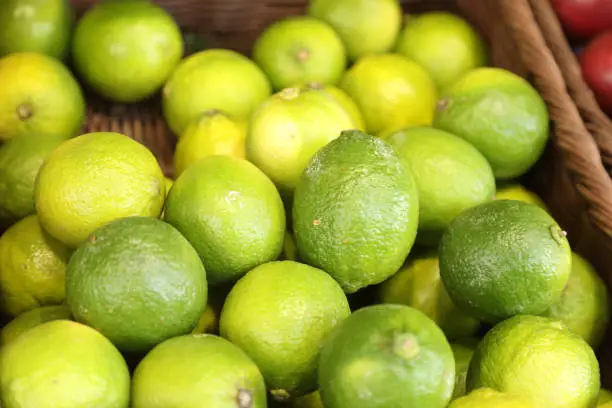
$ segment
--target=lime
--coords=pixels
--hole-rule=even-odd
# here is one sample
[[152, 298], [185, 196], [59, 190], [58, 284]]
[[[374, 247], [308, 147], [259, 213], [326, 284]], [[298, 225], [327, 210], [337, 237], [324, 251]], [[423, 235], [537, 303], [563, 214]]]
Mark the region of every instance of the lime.
[[308, 13], [312, 16], [326, 22], [332, 26], [338, 34], [346, 47], [347, 53], [351, 61], [365, 55], [389, 51], [392, 47], [401, 28], [402, 18], [402, 11], [398, 0], [310, 0]]
[[507, 185], [498, 187], [495, 197], [496, 199], [501, 200], [505, 199], [522, 201], [536, 205], [537, 205], [546, 210], [547, 208], [543, 201], [534, 193], [528, 190], [524, 186], [514, 183], [512, 183]]
[[165, 339], [190, 332], [195, 326], [206, 307], [207, 297], [207, 286], [205, 270], [195, 250], [177, 230], [165, 222], [150, 217], [126, 217], [112, 222], [94, 231], [83, 245], [76, 250], [71, 258], [66, 271], [66, 298], [75, 319], [97, 329], [108, 338], [122, 351], [139, 352], [146, 351]]
[[337, 86], [329, 85], [322, 85], [315, 82], [307, 83], [307, 87], [317, 89], [324, 89], [334, 97], [344, 108], [349, 114], [353, 120], [356, 129], [365, 131], [365, 123], [362, 114], [353, 99], [344, 91]]
[[196, 326], [192, 331], [193, 334], [209, 333], [214, 334], [218, 334], [219, 328], [219, 319], [222, 308], [230, 288], [224, 288], [217, 287], [209, 289], [208, 298], [208, 303]]
[[191, 165], [204, 157], [214, 155], [229, 155], [241, 158], [245, 157], [246, 124], [243, 120], [237, 120], [217, 110], [212, 110], [206, 112], [190, 123], [181, 136], [176, 146], [174, 158], [177, 177]]
[[367, 131], [373, 135], [399, 130], [409, 126], [430, 125], [433, 119], [436, 103], [438, 97], [435, 84], [426, 71], [416, 63], [401, 55], [395, 54], [381, 54], [360, 58], [343, 76], [339, 84], [342, 89], [353, 99], [363, 114]]
[[283, 250], [279, 259], [284, 260], [299, 261], [299, 258], [296, 245], [295, 243], [295, 239], [292, 232], [286, 230], [285, 237], [283, 246]]
[[549, 118], [546, 105], [536, 89], [524, 79], [508, 71], [498, 68], [477, 68], [464, 75], [443, 93], [435, 113], [434, 126], [460, 136], [475, 146], [489, 161], [497, 178], [508, 179], [517, 177], [525, 173], [542, 155], [548, 138], [549, 126]]
[[600, 387], [599, 368], [594, 352], [584, 340], [567, 329], [562, 323], [543, 317], [523, 315], [510, 318], [497, 325], [486, 334], [474, 353], [467, 375], [467, 391], [487, 387], [506, 393], [531, 399], [540, 408], [589, 408], [595, 406]]
[[490, 166], [485, 157], [475, 148], [463, 139], [446, 132], [429, 127], [412, 127], [388, 135], [384, 140], [393, 146], [402, 158], [406, 160], [414, 177], [418, 191], [420, 214], [417, 242], [426, 245], [437, 245], [443, 233], [453, 219], [465, 210], [492, 200], [495, 193], [495, 179]]
[[485, 42], [471, 25], [461, 17], [447, 12], [429, 12], [418, 15], [409, 16], [405, 27], [397, 40], [396, 51], [415, 61], [427, 70], [440, 89], [444, 89], [456, 82], [459, 78], [472, 69], [486, 65], [487, 61], [487, 54]]
[[213, 335], [191, 334], [168, 339], [149, 352], [137, 367], [134, 373], [132, 385], [132, 408], [166, 408], [170, 407], [193, 408], [208, 407], [231, 408], [266, 408], [266, 389], [262, 375], [255, 364], [241, 349], [224, 339]]
[[222, 49], [209, 49], [192, 55], [182, 61], [171, 75], [163, 89], [163, 113], [172, 131], [177, 135], [181, 135], [190, 122], [207, 110], [218, 109], [238, 119], [248, 120], [253, 111], [271, 94], [271, 87], [265, 75], [252, 60], [234, 51]]
[[173, 186], [174, 182], [174, 180], [168, 177], [165, 177], [166, 195], [166, 196], [168, 195], [170, 191]]
[[[340, 286], [325, 271], [292, 261], [277, 261], [261, 265], [250, 271], [232, 288], [223, 307], [220, 320], [220, 334], [244, 350], [257, 364], [264, 376], [267, 385], [275, 399], [282, 400], [301, 396], [316, 390], [316, 373], [320, 348], [329, 332], [351, 313], [348, 302]], [[271, 282], [283, 282], [277, 286]]]
[[262, 69], [270, 79], [275, 90], [298, 86], [314, 81], [324, 84], [333, 84], [337, 83], [347, 64], [344, 45], [332, 27], [320, 20], [307, 16], [291, 16], [273, 23], [264, 30], [253, 46], [253, 59]]
[[44, 323], [55, 320], [69, 320], [72, 318], [70, 310], [67, 305], [55, 305], [51, 306], [45, 306], [30, 310], [21, 314], [10, 321], [7, 325], [3, 327], [0, 333], [0, 346], [5, 346], [13, 341], [28, 330]]
[[57, 60], [42, 54], [25, 52], [9, 54], [0, 60], [0, 141], [7, 140], [14, 137], [29, 133], [42, 134], [56, 134], [63, 135], [67, 138], [74, 136], [79, 132], [84, 123], [86, 106], [82, 92], [77, 82], [68, 69]]
[[293, 404], [293, 408], [324, 408], [319, 391], [316, 391], [296, 399]]
[[285, 231], [286, 221], [283, 203], [273, 183], [258, 169], [248, 161], [230, 156], [216, 155], [207, 157], [192, 165], [177, 179], [167, 200], [165, 217], [167, 222], [173, 225], [191, 242], [198, 252], [206, 268], [209, 282], [215, 285], [232, 282], [257, 265], [277, 259], [282, 250]]
[[1, 406], [8, 408], [41, 407], [68, 408], [128, 408], [130, 396], [130, 379], [126, 362], [116, 348], [105, 337], [95, 330], [79, 323], [66, 320], [57, 320], [42, 324], [27, 331], [2, 349], [0, 361]]
[[321, 397], [326, 408], [344, 408], [367, 407], [371, 408], [412, 407], [445, 408], [451, 398], [455, 377], [455, 367], [452, 351], [442, 331], [424, 314], [408, 306], [387, 304], [365, 307], [355, 312], [336, 327], [325, 341], [321, 353], [318, 374]]
[[464, 212], [454, 219], [441, 240], [439, 252], [442, 281], [454, 303], [461, 309], [489, 323], [494, 323], [518, 314], [541, 314], [553, 305], [560, 297], [569, 278], [571, 266], [571, 252], [565, 233], [546, 211], [535, 205], [513, 200], [499, 200], [480, 205]]
[[468, 347], [457, 343], [450, 344], [454, 356], [456, 367], [456, 371], [455, 384], [452, 398], [455, 399], [464, 396], [466, 392], [466, 381], [467, 373], [474, 351], [474, 349]]
[[68, 54], [74, 16], [69, 0], [52, 0], [48, 1], [30, 0], [5, 0], [0, 11], [0, 56], [18, 52], [36, 52], [48, 55], [62, 60]]
[[601, 388], [598, 395], [598, 401], [597, 399], [598, 406], [599, 406], [612, 401], [612, 392], [608, 391], [607, 389]]
[[85, 134], [65, 142], [54, 150], [40, 170], [35, 187], [35, 197], [36, 209], [42, 224], [49, 233], [72, 248], [78, 246], [97, 228], [113, 220], [129, 216], [144, 216], [159, 217], [163, 207], [165, 192], [165, 180], [158, 163], [153, 155], [145, 146], [122, 134], [101, 132]]
[[379, 286], [379, 298], [382, 303], [391, 303], [404, 304], [420, 310], [435, 322], [443, 331], [448, 339], [452, 340], [471, 336], [475, 334], [480, 325], [479, 321], [459, 310], [451, 301], [440, 279], [439, 262], [436, 252], [429, 252], [423, 255], [411, 257], [404, 267]]
[[183, 56], [183, 45], [181, 33], [175, 21], [164, 9], [147, 0], [103, 0], [89, 8], [80, 19], [75, 30], [72, 51], [73, 60], [75, 68], [87, 85], [110, 100], [127, 103], [136, 102], [149, 97], [160, 89]]
[[0, 304], [4, 313], [10, 316], [15, 316], [32, 309], [42, 306], [59, 304], [64, 301], [65, 293], [65, 275], [66, 265], [70, 257], [70, 250], [53, 238], [43, 230], [36, 215], [31, 215], [18, 222], [8, 229], [0, 238]]
[[416, 185], [406, 164], [390, 145], [375, 137], [359, 131], [345, 131], [341, 136], [318, 151], [310, 161], [296, 189], [293, 205], [293, 228], [300, 259], [329, 273], [341, 284], [346, 293], [351, 293], [370, 285], [381, 283], [399, 270], [414, 244], [418, 222], [418, 198]]
[[467, 395], [452, 402], [448, 408], [539, 408], [527, 399], [517, 396], [507, 394], [496, 391], [489, 388], [480, 388]]

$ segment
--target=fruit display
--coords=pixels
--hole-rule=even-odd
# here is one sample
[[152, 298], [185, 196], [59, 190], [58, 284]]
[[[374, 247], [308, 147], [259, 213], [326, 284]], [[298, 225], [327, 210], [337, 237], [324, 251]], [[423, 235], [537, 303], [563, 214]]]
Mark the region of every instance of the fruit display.
[[[150, 0], [101, 0], [77, 14], [68, 0], [6, 0], [0, 7], [0, 373], [0, 407], [11, 408], [594, 408], [611, 404], [612, 394], [603, 387], [599, 357], [610, 319], [610, 297], [606, 284], [558, 221], [543, 200], [523, 182], [550, 142], [551, 118], [544, 100], [529, 79], [490, 64], [490, 45], [465, 16], [447, 11], [417, 11], [397, 0], [310, 0], [302, 15], [283, 15], [259, 30], [248, 55], [217, 45], [182, 27], [179, 17]], [[113, 103], [118, 113], [153, 105], [165, 124], [172, 167], [167, 169], [139, 127], [121, 126], [92, 131], [90, 114], [98, 102]], [[604, 79], [608, 37], [602, 37], [584, 50], [585, 76]], [[580, 36], [593, 34], [570, 0], [552, 2]]]

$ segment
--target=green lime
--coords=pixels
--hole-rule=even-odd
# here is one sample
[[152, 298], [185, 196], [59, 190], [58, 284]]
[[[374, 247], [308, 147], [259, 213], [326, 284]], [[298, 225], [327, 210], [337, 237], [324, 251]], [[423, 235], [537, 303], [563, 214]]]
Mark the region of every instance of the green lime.
[[137, 102], [151, 96], [160, 89], [183, 56], [183, 42], [180, 30], [170, 14], [155, 3], [144, 0], [102, 0], [89, 8], [80, 19], [75, 30], [72, 48], [72, 55], [75, 69], [89, 86], [106, 98], [118, 102], [128, 103]]
[[522, 201], [536, 205], [546, 210], [547, 208], [543, 201], [534, 193], [528, 190], [524, 186], [514, 183], [512, 183], [507, 185], [498, 187], [495, 197], [496, 199], [501, 200], [505, 199]]
[[183, 60], [173, 72], [163, 88], [162, 106], [164, 115], [172, 131], [177, 135], [181, 135], [190, 122], [207, 110], [218, 109], [238, 119], [248, 120], [255, 109], [268, 98], [271, 92], [271, 87], [265, 75], [255, 63], [244, 56], [231, 50], [219, 49], [209, 49], [192, 55]]
[[108, 338], [122, 351], [139, 352], [146, 351], [165, 339], [190, 332], [195, 326], [206, 307], [207, 299], [207, 286], [205, 270], [195, 250], [177, 230], [165, 222], [150, 217], [126, 217], [112, 222], [94, 231], [83, 245], [76, 250], [71, 258], [66, 271], [66, 298], [75, 319], [97, 329]]
[[487, 388], [480, 388], [467, 395], [452, 402], [448, 408], [539, 408], [527, 399], [521, 397], [503, 393]]
[[496, 177], [500, 179], [508, 179], [517, 177], [525, 173], [541, 156], [548, 140], [549, 128], [549, 118], [546, 105], [536, 89], [524, 79], [508, 71], [498, 68], [477, 68], [464, 75], [443, 93], [438, 105], [433, 123], [435, 127], [452, 133], [463, 138], [475, 146], [489, 161]]
[[277, 259], [283, 248], [286, 220], [283, 204], [279, 194], [274, 185], [261, 171], [248, 161], [230, 156], [218, 156], [207, 157], [192, 165], [177, 179], [167, 200], [165, 217], [167, 222], [173, 225], [191, 242], [198, 252], [206, 268], [209, 282], [215, 285], [232, 282], [257, 265]]
[[496, 200], [467, 210], [454, 219], [441, 240], [439, 251], [441, 277], [450, 297], [459, 308], [486, 322], [494, 323], [518, 314], [541, 314], [551, 307], [560, 297], [570, 275], [571, 263], [571, 250], [564, 232], [550, 215], [540, 207], [520, 201], [508, 200]]
[[289, 87], [301, 86], [313, 81], [319, 82], [323, 84], [333, 84], [337, 83], [347, 64], [346, 55], [343, 43], [332, 27], [320, 20], [307, 16], [292, 16], [274, 22], [265, 29], [256, 41], [253, 47], [253, 59], [262, 69], [270, 79], [275, 90], [279, 90]]
[[169, 339], [158, 345], [147, 354], [137, 367], [134, 373], [132, 385], [132, 408], [167, 408], [171, 407], [192, 408], [210, 407], [229, 408], [266, 408], [266, 387], [261, 373], [254, 362], [238, 347], [224, 339], [213, 335], [199, 334], [190, 334]]
[[475, 349], [456, 343], [450, 344], [454, 356], [456, 367], [456, 371], [455, 384], [452, 399], [456, 399], [465, 395], [466, 393], [466, 379], [469, 366]]
[[101, 132], [85, 134], [67, 141], [55, 149], [41, 168], [35, 186], [35, 196], [36, 210], [45, 229], [57, 239], [72, 247], [77, 247], [97, 228], [113, 220], [130, 216], [144, 216], [159, 217], [163, 207], [165, 192], [165, 179], [156, 158], [145, 146], [122, 134]]
[[406, 25], [397, 40], [396, 51], [415, 61], [426, 69], [441, 90], [451, 85], [470, 70], [486, 65], [487, 61], [487, 52], [485, 42], [473, 27], [464, 19], [454, 14], [446, 12], [429, 12], [418, 15], [408, 16]]
[[0, 333], [0, 346], [5, 346], [13, 341], [22, 334], [32, 328], [47, 322], [55, 320], [71, 320], [72, 316], [69, 307], [66, 305], [54, 305], [52, 306], [45, 306], [30, 310], [19, 315], [10, 321], [7, 325], [3, 327]]
[[474, 353], [467, 375], [467, 391], [485, 387], [513, 395], [529, 398], [537, 407], [556, 408], [590, 408], [595, 406], [600, 386], [600, 372], [598, 362], [592, 349], [581, 337], [573, 333], [562, 323], [545, 317], [519, 315], [508, 319], [497, 325], [486, 334]]
[[324, 89], [334, 97], [344, 108], [352, 118], [355, 125], [355, 129], [365, 131], [365, 124], [363, 116], [354, 100], [344, 91], [337, 86], [329, 85], [322, 85], [315, 82], [307, 83], [307, 87], [315, 89]]
[[295, 243], [295, 239], [292, 232], [286, 230], [285, 237], [283, 246], [283, 250], [279, 259], [282, 260], [299, 261], [299, 255], [298, 257], [297, 247]]
[[264, 376], [267, 385], [275, 399], [282, 400], [302, 396], [316, 389], [316, 373], [320, 348], [328, 334], [333, 328], [351, 313], [346, 297], [338, 283], [322, 270], [292, 261], [278, 261], [263, 264], [248, 272], [231, 290], [222, 309], [220, 321], [220, 334], [244, 350], [257, 364]]
[[496, 190], [495, 179], [491, 168], [485, 157], [474, 147], [464, 140], [449, 133], [429, 127], [412, 127], [388, 135], [384, 140], [393, 146], [408, 164], [416, 182], [418, 193], [420, 214], [417, 242], [426, 245], [437, 245], [443, 233], [454, 218], [467, 209], [492, 200]]
[[321, 397], [326, 408], [344, 408], [367, 407], [371, 408], [410, 407], [446, 408], [452, 394], [455, 378], [455, 365], [452, 351], [443, 333], [436, 324], [421, 312], [408, 306], [387, 304], [365, 307], [355, 312], [336, 327], [325, 341], [321, 353], [318, 374]]
[[0, 361], [0, 392], [1, 403], [4, 408], [45, 407], [64, 408], [128, 408], [130, 396], [130, 378], [127, 365], [119, 351], [98, 331], [76, 322], [65, 320], [56, 320], [42, 324], [27, 331], [2, 349]]
[[293, 205], [293, 228], [300, 259], [329, 273], [341, 284], [346, 293], [352, 293], [367, 286], [380, 283], [398, 271], [412, 248], [416, 235], [419, 208], [416, 184], [406, 164], [391, 146], [377, 138], [359, 131], [347, 131], [314, 154], [303, 174], [296, 189]]
[[293, 408], [325, 408], [322, 401], [319, 390], [311, 393], [296, 399], [293, 404], [292, 403]]

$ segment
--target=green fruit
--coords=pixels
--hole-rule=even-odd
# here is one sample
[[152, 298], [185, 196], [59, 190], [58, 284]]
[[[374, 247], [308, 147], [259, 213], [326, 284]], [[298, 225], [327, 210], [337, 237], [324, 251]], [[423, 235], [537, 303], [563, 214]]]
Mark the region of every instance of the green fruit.
[[347, 293], [352, 293], [364, 287], [382, 282], [399, 270], [413, 245], [418, 224], [418, 198], [416, 186], [408, 167], [391, 146], [377, 138], [359, 131], [347, 131], [317, 152], [304, 172], [296, 189], [293, 206], [293, 228], [300, 259], [329, 273], [338, 281]]
[[461, 397], [466, 394], [466, 381], [467, 373], [472, 357], [474, 353], [474, 349], [472, 349], [460, 344], [451, 344], [456, 366], [456, 371], [455, 384], [452, 399], [455, 399]]
[[263, 263], [277, 259], [283, 248], [286, 220], [283, 204], [279, 194], [274, 185], [261, 171], [248, 161], [230, 156], [209, 156], [194, 164], [178, 177], [169, 195], [166, 205], [165, 220], [174, 226], [193, 244], [206, 268], [208, 279], [211, 284], [219, 284], [233, 282], [252, 268]]
[[108, 338], [122, 351], [140, 352], [146, 351], [167, 338], [188, 333], [194, 328], [206, 306], [207, 298], [207, 286], [205, 270], [195, 250], [176, 229], [162, 221], [146, 217], [129, 217], [114, 221], [96, 230], [79, 249], [74, 252], [66, 270], [66, 290], [67, 302], [76, 320], [94, 327]]
[[475, 146], [489, 161], [496, 177], [500, 179], [508, 179], [517, 177], [525, 173], [542, 155], [548, 138], [549, 128], [549, 119], [546, 105], [536, 89], [524, 79], [508, 71], [498, 68], [476, 68], [462, 77], [444, 92], [438, 104], [433, 123], [434, 127], [447, 131], [463, 138]]
[[534, 193], [528, 190], [520, 184], [513, 183], [501, 186], [499, 185], [495, 195], [495, 199], [500, 200], [505, 199], [522, 201], [533, 204], [539, 206], [545, 210], [547, 210], [545, 203]]
[[34, 309], [21, 314], [12, 320], [5, 326], [2, 329], [0, 333], [0, 346], [3, 347], [12, 342], [22, 334], [35, 327], [47, 322], [55, 320], [68, 320], [72, 319], [71, 312], [67, 305], [55, 305], [53, 306], [46, 306]]
[[328, 334], [333, 328], [350, 314], [348, 302], [340, 286], [324, 271], [292, 261], [280, 261], [264, 264], [252, 270], [239, 280], [230, 292], [222, 309], [220, 321], [220, 334], [244, 350], [257, 364], [264, 376], [267, 385], [275, 399], [282, 400], [302, 396], [316, 389], [316, 373], [320, 348]]
[[597, 399], [598, 406], [606, 403], [612, 401], [612, 392], [609, 391], [603, 388], [601, 388], [598, 395], [598, 401]]
[[291, 16], [273, 23], [264, 30], [253, 46], [253, 59], [262, 69], [270, 79], [275, 90], [304, 85], [312, 81], [319, 82], [323, 84], [335, 84], [340, 78], [347, 64], [345, 50], [342, 42], [332, 27], [320, 20], [306, 16]]
[[452, 394], [455, 377], [455, 367], [452, 351], [441, 330], [427, 317], [417, 310], [403, 305], [375, 305], [358, 310], [337, 326], [327, 338], [321, 351], [318, 375], [321, 397], [326, 408], [344, 408], [367, 407], [372, 408], [413, 407], [446, 408]]
[[413, 175], [418, 189], [420, 216], [417, 242], [426, 245], [437, 245], [443, 233], [454, 218], [465, 210], [492, 200], [495, 193], [495, 179], [490, 166], [485, 157], [475, 148], [464, 140], [449, 133], [429, 127], [413, 127], [396, 132], [383, 139], [396, 149], [401, 157], [406, 160]]
[[480, 388], [465, 396], [453, 401], [448, 408], [540, 408], [527, 399], [519, 396], [503, 393], [487, 388]]
[[143, 0], [103, 0], [87, 10], [75, 29], [72, 52], [75, 69], [89, 86], [106, 98], [117, 102], [128, 103], [137, 102], [151, 96], [160, 89], [183, 56], [183, 40], [178, 26], [171, 16], [162, 8], [149, 1]]
[[325, 408], [321, 399], [319, 390], [311, 393], [299, 398], [295, 400], [293, 404], [293, 408]]
[[266, 408], [266, 390], [263, 378], [255, 363], [239, 348], [226, 340], [216, 336], [192, 334], [177, 337], [164, 341], [149, 352], [137, 367], [134, 373], [132, 385], [132, 408], [167, 408], [171, 407], [192, 408], [210, 407], [229, 408]]
[[452, 300], [461, 309], [487, 322], [494, 323], [518, 314], [541, 314], [553, 305], [559, 298], [569, 278], [571, 266], [571, 252], [565, 233], [548, 213], [537, 206], [519, 201], [501, 200], [480, 205], [464, 212], [454, 219], [441, 240], [439, 251], [441, 278]]
[[344, 108], [349, 114], [353, 120], [355, 125], [355, 129], [365, 131], [365, 124], [363, 116], [354, 100], [344, 91], [337, 86], [329, 85], [325, 86], [317, 83], [309, 83], [307, 86], [314, 89], [324, 89], [334, 97]]

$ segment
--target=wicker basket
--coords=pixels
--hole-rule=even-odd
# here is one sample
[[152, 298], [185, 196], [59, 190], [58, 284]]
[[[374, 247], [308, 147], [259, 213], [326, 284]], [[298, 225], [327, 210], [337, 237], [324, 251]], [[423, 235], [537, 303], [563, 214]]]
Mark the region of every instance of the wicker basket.
[[[547, 103], [553, 124], [550, 143], [544, 156], [526, 177], [523, 182], [543, 198], [560, 224], [567, 230], [573, 248], [591, 261], [612, 289], [612, 181], [606, 169], [612, 167], [612, 124], [599, 108], [581, 78], [578, 65], [547, 0], [403, 0], [406, 10], [410, 12], [437, 9], [459, 12], [477, 26], [490, 43], [492, 64], [515, 72], [531, 81], [539, 90]], [[259, 32], [270, 22], [288, 15], [304, 13], [307, 0], [156, 0], [170, 11], [185, 30], [208, 36], [215, 44], [247, 53]], [[116, 131], [124, 133], [145, 144], [156, 154], [166, 174], [173, 175], [172, 161], [175, 138], [169, 131], [162, 118], [159, 100], [129, 106], [109, 104], [91, 95], [86, 131]], [[612, 348], [603, 346], [601, 356], [605, 382], [612, 387]], [[81, 13], [96, 0], [75, 0], [77, 11]]]

